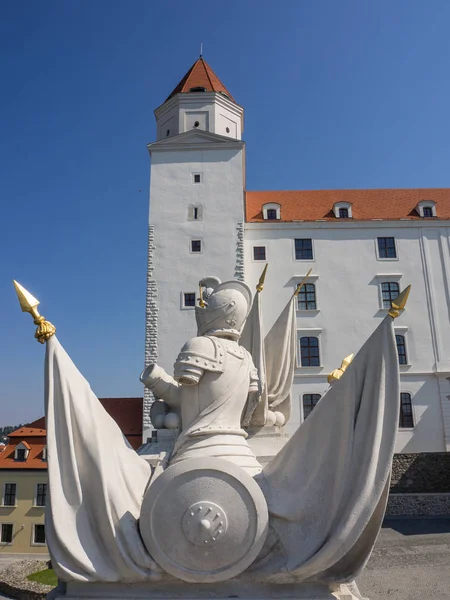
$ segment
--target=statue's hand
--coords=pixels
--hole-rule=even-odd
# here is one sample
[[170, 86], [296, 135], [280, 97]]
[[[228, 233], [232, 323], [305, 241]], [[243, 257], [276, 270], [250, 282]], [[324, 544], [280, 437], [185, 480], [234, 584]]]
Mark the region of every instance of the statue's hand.
[[149, 365], [148, 365], [141, 374], [139, 378], [142, 383], [148, 388], [155, 379], [155, 370], [158, 370], [158, 366], [154, 363]]

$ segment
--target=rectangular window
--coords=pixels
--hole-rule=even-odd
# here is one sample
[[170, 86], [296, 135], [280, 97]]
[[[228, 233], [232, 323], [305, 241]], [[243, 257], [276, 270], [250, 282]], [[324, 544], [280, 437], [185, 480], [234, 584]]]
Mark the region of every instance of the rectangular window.
[[34, 526], [33, 543], [36, 544], [45, 544], [46, 542], [45, 532], [45, 528], [44, 524], [35, 524]]
[[402, 428], [413, 428], [414, 426], [412, 407], [411, 394], [407, 393], [401, 393], [400, 396], [401, 404], [400, 404], [399, 427]]
[[195, 307], [196, 303], [196, 294], [194, 293], [184, 293], [184, 306], [187, 307]]
[[199, 211], [198, 207], [194, 207], [193, 210], [193, 216], [194, 220], [198, 220], [199, 216]]
[[378, 245], [378, 252], [379, 258], [384, 259], [390, 259], [397, 258], [396, 252], [395, 239], [392, 237], [377, 237]]
[[392, 305], [392, 301], [399, 295], [400, 291], [399, 284], [396, 282], [382, 282], [381, 285], [382, 298], [383, 308], [390, 309]]
[[300, 340], [301, 364], [302, 367], [320, 366], [319, 343], [319, 339], [316, 337], [301, 337]]
[[26, 449], [20, 448], [18, 449], [16, 449], [15, 461], [24, 462], [26, 459]]
[[16, 491], [17, 487], [15, 483], [6, 483], [4, 487], [4, 506], [15, 506], [16, 504]]
[[196, 184], [201, 183], [201, 174], [197, 173], [196, 173], [194, 174], [193, 175], [193, 182]]
[[312, 239], [295, 239], [295, 256], [296, 260], [312, 260], [313, 258]]
[[349, 213], [347, 208], [339, 208], [339, 218], [349, 218]]
[[396, 340], [396, 342], [399, 364], [402, 365], [406, 365], [407, 363], [406, 345], [405, 340], [405, 336], [403, 335], [397, 335], [395, 336]]
[[264, 246], [254, 246], [253, 249], [253, 258], [256, 262], [257, 261], [261, 260], [262, 261], [266, 260], [266, 247]]
[[304, 394], [302, 399], [303, 405], [303, 415], [304, 421], [312, 411], [322, 396], [319, 394]]
[[424, 218], [428, 218], [433, 217], [433, 211], [431, 207], [423, 207], [423, 216]]
[[1, 543], [7, 544], [11, 544], [12, 543], [13, 535], [13, 524], [8, 524], [2, 523], [1, 526]]
[[46, 505], [47, 485], [46, 483], [39, 483], [41, 484], [37, 484], [36, 491], [36, 506], [44, 507]]
[[305, 283], [301, 289], [298, 295], [298, 310], [317, 310], [316, 297], [316, 291], [315, 284]]
[[194, 253], [200, 253], [202, 249], [202, 245], [201, 240], [191, 240], [191, 252]]

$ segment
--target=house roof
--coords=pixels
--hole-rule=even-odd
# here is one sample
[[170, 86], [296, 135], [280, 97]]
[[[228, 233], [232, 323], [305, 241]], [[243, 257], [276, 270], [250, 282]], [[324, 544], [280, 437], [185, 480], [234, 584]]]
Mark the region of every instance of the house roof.
[[[16, 430], [8, 435], [10, 442], [0, 454], [0, 469], [18, 469], [22, 470], [37, 469], [47, 469], [47, 462], [42, 460], [42, 454], [46, 444], [46, 437], [45, 418], [43, 417]], [[99, 398], [105, 409], [116, 422], [132, 447], [136, 450], [142, 443], [143, 397], [131, 397], [127, 398]], [[14, 461], [15, 449], [21, 442], [30, 450], [26, 461]]]
[[194, 88], [205, 88], [207, 92], [220, 92], [226, 94], [230, 100], [235, 101], [227, 89], [216, 75], [212, 69], [204, 59], [201, 56], [192, 66], [170, 94], [166, 100], [168, 100], [177, 94], [182, 93], [189, 93]]
[[391, 220], [408, 219], [421, 219], [415, 208], [421, 200], [433, 200], [436, 204], [437, 219], [450, 219], [450, 188], [420, 188], [418, 189], [392, 189], [346, 190], [246, 191], [246, 222], [258, 222], [263, 221], [262, 206], [268, 203], [280, 203], [280, 221], [285, 222], [299, 220], [310, 221], [323, 220], [330, 221], [337, 220], [332, 209], [336, 202], [346, 201], [352, 204], [353, 221], [379, 219]]

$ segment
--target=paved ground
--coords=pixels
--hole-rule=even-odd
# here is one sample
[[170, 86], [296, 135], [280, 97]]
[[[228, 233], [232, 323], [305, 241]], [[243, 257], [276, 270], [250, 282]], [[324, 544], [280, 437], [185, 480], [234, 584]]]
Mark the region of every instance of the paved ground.
[[360, 591], [371, 600], [450, 600], [450, 518], [429, 519], [394, 519], [386, 521], [365, 571], [358, 581]]
[[[450, 600], [450, 518], [434, 519], [394, 519], [386, 521], [368, 565], [358, 583], [361, 592], [371, 600]], [[0, 570], [16, 560], [30, 557], [27, 555], [4, 555], [0, 554]], [[0, 595], [0, 600], [5, 598]]]

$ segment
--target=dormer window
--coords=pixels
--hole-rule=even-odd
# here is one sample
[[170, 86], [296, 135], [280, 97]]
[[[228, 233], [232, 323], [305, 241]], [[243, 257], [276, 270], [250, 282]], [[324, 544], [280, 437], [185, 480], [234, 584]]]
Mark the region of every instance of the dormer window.
[[263, 218], [265, 220], [280, 220], [281, 216], [280, 211], [281, 206], [277, 203], [268, 203], [262, 206]]
[[205, 92], [207, 91], [205, 87], [199, 86], [195, 87], [193, 87], [189, 89], [189, 92], [195, 92], [193, 93], [200, 92]]
[[30, 447], [26, 442], [22, 441], [16, 446], [14, 454], [14, 460], [18, 462], [25, 462], [27, 459], [29, 454], [30, 448]]
[[334, 214], [336, 218], [345, 219], [353, 218], [352, 211], [352, 204], [346, 201], [342, 201], [334, 204], [333, 209]]
[[416, 210], [421, 218], [436, 218], [436, 209], [435, 202], [431, 200], [425, 200], [418, 203]]
[[43, 449], [42, 454], [42, 461], [47, 462], [47, 447], [46, 445]]

